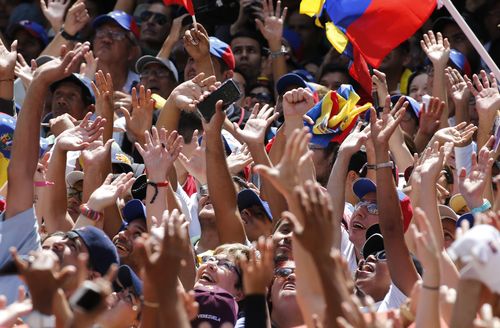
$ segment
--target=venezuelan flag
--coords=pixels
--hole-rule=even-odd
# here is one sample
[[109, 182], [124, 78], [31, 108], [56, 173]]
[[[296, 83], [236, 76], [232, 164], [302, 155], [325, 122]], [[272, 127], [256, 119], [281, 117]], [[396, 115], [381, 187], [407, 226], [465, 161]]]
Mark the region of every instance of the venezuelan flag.
[[315, 124], [311, 124], [305, 121], [305, 125], [309, 127], [312, 133], [312, 142], [325, 148], [330, 142], [336, 142], [341, 143], [347, 136], [355, 125], [358, 115], [370, 108], [371, 104], [368, 103], [362, 106], [356, 106], [360, 98], [351, 85], [343, 85], [336, 91], [329, 91], [320, 102], [317, 103], [306, 115], [310, 117]]
[[430, 16], [436, 7], [436, 0], [325, 0], [326, 10], [332, 22], [337, 26], [344, 29], [348, 39], [371, 66], [378, 67], [387, 54], [393, 49], [416, 32]]

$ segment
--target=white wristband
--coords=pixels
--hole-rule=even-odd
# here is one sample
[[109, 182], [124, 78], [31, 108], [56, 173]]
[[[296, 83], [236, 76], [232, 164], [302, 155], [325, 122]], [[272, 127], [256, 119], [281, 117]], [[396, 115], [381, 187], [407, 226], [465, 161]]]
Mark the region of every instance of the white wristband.
[[459, 173], [463, 166], [464, 167], [466, 168], [467, 175], [470, 171], [472, 165], [471, 158], [474, 148], [472, 143], [464, 147], [454, 147], [455, 159], [456, 169]]

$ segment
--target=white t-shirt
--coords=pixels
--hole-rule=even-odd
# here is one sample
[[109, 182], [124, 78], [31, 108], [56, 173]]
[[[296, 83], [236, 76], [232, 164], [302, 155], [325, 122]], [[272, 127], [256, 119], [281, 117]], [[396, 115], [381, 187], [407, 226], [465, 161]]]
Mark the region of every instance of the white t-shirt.
[[349, 239], [349, 235], [347, 231], [342, 227], [341, 228], [341, 243], [340, 247], [341, 253], [346, 260], [347, 262], [348, 267], [352, 275], [357, 269], [358, 265], [356, 257], [355, 249], [354, 245]]
[[407, 297], [404, 293], [397, 288], [392, 282], [391, 284], [388, 292], [385, 296], [377, 310], [377, 312], [385, 312], [389, 310], [398, 308], [406, 301]]

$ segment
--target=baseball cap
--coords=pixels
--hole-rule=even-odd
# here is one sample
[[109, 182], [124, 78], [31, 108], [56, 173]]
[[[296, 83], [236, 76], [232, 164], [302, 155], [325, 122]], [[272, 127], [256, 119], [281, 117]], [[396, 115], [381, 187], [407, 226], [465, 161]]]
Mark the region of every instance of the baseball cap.
[[67, 232], [68, 237], [71, 238], [80, 237], [83, 242], [86, 246], [89, 252], [89, 262], [92, 268], [103, 276], [105, 275], [112, 264], [119, 264], [119, 259], [117, 251], [113, 243], [103, 231], [93, 226], [87, 226]]
[[111, 149], [111, 160], [114, 168], [117, 169], [118, 173], [126, 173], [134, 171], [132, 165], [133, 159], [123, 151], [117, 143], [113, 143]]
[[456, 222], [457, 221], [459, 217], [458, 216], [453, 210], [453, 209], [445, 205], [439, 204], [438, 206], [439, 214], [442, 220], [446, 218], [448, 218]]
[[279, 95], [283, 95], [289, 87], [293, 86], [296, 87], [309, 88], [308, 84], [306, 82], [300, 75], [293, 73], [289, 73], [284, 75], [278, 80], [276, 85], [276, 89]]
[[85, 172], [76, 170], [77, 171], [72, 171], [66, 175], [66, 184], [71, 187], [73, 187], [78, 181], [82, 181], [84, 178], [84, 173]]
[[92, 24], [93, 28], [96, 29], [100, 26], [108, 22], [112, 22], [118, 24], [122, 28], [127, 31], [131, 31], [138, 40], [140, 35], [138, 26], [133, 16], [130, 15], [123, 11], [119, 10], [115, 10], [103, 15], [96, 17]]
[[216, 328], [220, 327], [225, 323], [229, 323], [233, 325], [236, 323], [238, 310], [238, 306], [236, 301], [232, 295], [224, 289], [217, 286], [201, 286], [194, 289], [196, 302], [199, 304], [199, 309], [197, 317], [191, 323], [192, 327], [198, 327], [203, 322], [208, 322], [212, 328]]
[[115, 280], [113, 282], [113, 289], [115, 292], [119, 292], [125, 289], [132, 287], [138, 296], [142, 295], [143, 285], [141, 280], [131, 268], [127, 265], [121, 265], [118, 270]]
[[462, 72], [468, 76], [471, 76], [471, 68], [468, 60], [465, 55], [464, 55], [459, 51], [455, 49], [450, 49], [450, 53], [449, 58], [454, 65]]
[[418, 119], [420, 114], [420, 106], [418, 102], [413, 98], [409, 96], [393, 95], [395, 96], [391, 96], [391, 102], [393, 105], [397, 103], [401, 96], [402, 97], [406, 99], [404, 100], [409, 102], [409, 109], [411, 109], [415, 117]]
[[455, 213], [459, 213], [464, 211], [468, 211], [466, 200], [459, 192], [451, 197], [449, 201], [449, 205], [453, 210]]
[[380, 251], [384, 250], [384, 246], [383, 237], [381, 233], [379, 224], [374, 224], [367, 229], [366, 234], [366, 240], [362, 248], [362, 254], [365, 259], [370, 255], [375, 254]]
[[267, 202], [263, 201], [253, 190], [249, 189], [244, 189], [238, 193], [237, 200], [238, 207], [239, 211], [241, 211], [254, 205], [258, 205], [262, 207], [265, 211], [267, 216], [272, 221], [273, 217], [269, 206]]
[[474, 216], [472, 213], [468, 212], [460, 216], [456, 222], [456, 227], [461, 227], [463, 221], [468, 221], [469, 225], [469, 227], [473, 227], [475, 222]]
[[[405, 232], [408, 228], [410, 223], [413, 216], [413, 209], [411, 205], [410, 198], [400, 190], [397, 190], [397, 193], [401, 208], [403, 216], [403, 227]], [[358, 178], [353, 184], [353, 191], [358, 198], [361, 199], [368, 193], [376, 193], [376, 184], [368, 178]]]
[[65, 78], [61, 80], [54, 82], [50, 87], [50, 89], [53, 93], [57, 87], [60, 83], [67, 82], [72, 82], [77, 85], [81, 87], [83, 91], [83, 98], [85, 98], [89, 99], [91, 103], [95, 104], [95, 95], [91, 85], [91, 80], [84, 76], [80, 74], [76, 73], [72, 73], [72, 74]]
[[22, 29], [26, 30], [29, 33], [40, 41], [46, 46], [49, 42], [48, 36], [44, 28], [39, 24], [35, 22], [28, 20], [23, 20], [18, 22], [11, 25], [8, 30], [8, 33], [11, 38], [14, 38], [14, 34], [18, 31]]
[[224, 61], [227, 66], [233, 71], [235, 67], [235, 59], [232, 51], [230, 46], [226, 43], [215, 37], [209, 37], [210, 47], [210, 54]]
[[141, 174], [143, 175], [138, 176], [134, 182], [131, 188], [132, 197], [135, 199], [140, 200], [144, 200], [146, 196], [147, 182], [147, 175], [145, 174]]
[[124, 220], [128, 223], [138, 219], [146, 220], [146, 208], [142, 202], [140, 200], [136, 199], [131, 199], [133, 200], [128, 201], [124, 207], [122, 211]]
[[316, 81], [313, 75], [308, 71], [304, 69], [297, 69], [290, 72], [299, 75], [304, 81], [312, 83], [315, 83]]
[[177, 83], [178, 81], [178, 72], [173, 62], [168, 59], [163, 59], [149, 55], [145, 55], [145, 56], [140, 57], [137, 61], [135, 66], [136, 70], [139, 74], [141, 73], [145, 66], [151, 63], [156, 63], [165, 67], [172, 72], [173, 75]]

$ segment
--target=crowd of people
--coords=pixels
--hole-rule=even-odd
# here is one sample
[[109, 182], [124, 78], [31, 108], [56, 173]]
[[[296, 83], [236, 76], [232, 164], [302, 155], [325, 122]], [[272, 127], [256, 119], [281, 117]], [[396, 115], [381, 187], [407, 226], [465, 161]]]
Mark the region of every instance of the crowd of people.
[[[500, 166], [497, 160], [500, 141], [500, 95], [498, 83], [459, 26], [444, 9], [436, 10], [417, 32], [388, 54], [379, 67], [371, 70], [372, 90], [366, 90], [348, 74], [352, 59], [336, 51], [314, 19], [301, 13], [297, 0], [206, 1], [197, 23], [182, 6], [151, 0], [47, 0], [33, 1], [7, 0], [0, 5], [0, 327], [235, 327], [239, 328], [346, 327], [500, 327]], [[455, 4], [497, 64], [500, 60], [500, 2], [495, 0], [465, 0]]]

